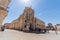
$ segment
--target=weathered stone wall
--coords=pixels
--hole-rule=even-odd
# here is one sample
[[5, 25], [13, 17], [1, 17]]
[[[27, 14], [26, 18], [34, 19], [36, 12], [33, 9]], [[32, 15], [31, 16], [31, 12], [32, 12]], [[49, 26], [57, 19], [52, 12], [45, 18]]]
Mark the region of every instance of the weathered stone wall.
[[7, 15], [7, 9], [8, 5], [10, 2], [10, 0], [0, 0], [0, 29], [1, 31], [2, 23], [4, 19]]
[[36, 22], [35, 26], [36, 24], [36, 28], [45, 29], [46, 27], [45, 26], [45, 22], [42, 21], [42, 20], [35, 18], [35, 24]]
[[4, 19], [7, 15], [7, 11], [1, 10], [0, 8], [0, 30], [2, 26], [2, 23]]
[[2, 8], [7, 9], [8, 6], [11, 0], [0, 0], [0, 7], [4, 7]]

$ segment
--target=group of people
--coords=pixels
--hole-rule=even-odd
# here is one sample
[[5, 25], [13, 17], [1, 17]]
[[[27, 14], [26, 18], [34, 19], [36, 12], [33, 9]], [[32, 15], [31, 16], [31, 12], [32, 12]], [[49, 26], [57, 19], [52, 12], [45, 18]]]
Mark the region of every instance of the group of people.
[[54, 30], [57, 35], [57, 26], [56, 26], [51, 29], [47, 29], [48, 33], [49, 33], [50, 30]]

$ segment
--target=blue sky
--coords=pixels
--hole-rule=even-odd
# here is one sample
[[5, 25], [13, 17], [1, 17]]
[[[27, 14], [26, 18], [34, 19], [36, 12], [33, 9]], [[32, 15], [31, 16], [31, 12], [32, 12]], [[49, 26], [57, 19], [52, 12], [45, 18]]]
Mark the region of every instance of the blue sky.
[[[34, 9], [35, 13], [35, 17], [36, 17], [42, 20], [47, 24], [48, 23], [52, 23], [53, 25], [58, 24], [60, 24], [60, 0], [30, 0], [31, 2], [30, 6]], [[3, 22], [3, 25], [5, 23], [9, 23], [16, 19], [23, 13], [24, 9], [27, 5], [25, 5], [25, 4], [20, 1], [22, 0], [11, 0], [11, 4], [10, 2], [8, 10], [9, 11], [7, 16], [6, 17]]]

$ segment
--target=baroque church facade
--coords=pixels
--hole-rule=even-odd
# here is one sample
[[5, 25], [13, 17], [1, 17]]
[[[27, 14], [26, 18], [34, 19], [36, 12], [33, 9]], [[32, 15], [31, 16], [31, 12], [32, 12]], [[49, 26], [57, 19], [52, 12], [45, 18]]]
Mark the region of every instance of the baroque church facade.
[[7, 29], [13, 29], [26, 31], [34, 30], [38, 28], [41, 29], [45, 29], [46, 27], [45, 26], [45, 22], [44, 22], [41, 20], [35, 17], [34, 16], [34, 10], [30, 7], [25, 7], [24, 12], [23, 11], [22, 15], [18, 16], [20, 17], [10, 23], [6, 23], [5, 26]]

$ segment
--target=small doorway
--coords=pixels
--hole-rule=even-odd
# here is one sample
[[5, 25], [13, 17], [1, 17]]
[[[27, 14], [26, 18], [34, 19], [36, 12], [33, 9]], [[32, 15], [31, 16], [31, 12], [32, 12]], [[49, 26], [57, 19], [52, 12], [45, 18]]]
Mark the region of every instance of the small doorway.
[[32, 24], [30, 24], [29, 30], [32, 31], [33, 31]]

